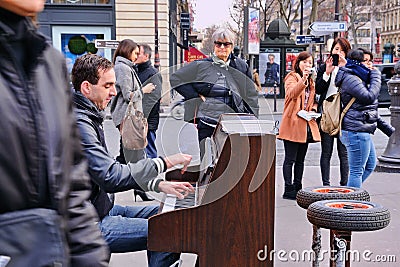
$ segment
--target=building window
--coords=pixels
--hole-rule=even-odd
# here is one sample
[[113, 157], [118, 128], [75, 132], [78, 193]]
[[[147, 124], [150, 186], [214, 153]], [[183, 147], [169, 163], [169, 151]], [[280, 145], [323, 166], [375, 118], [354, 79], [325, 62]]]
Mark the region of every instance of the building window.
[[46, 3], [53, 4], [69, 4], [82, 5], [86, 4], [93, 5], [97, 5], [110, 4], [111, 0], [47, 0]]
[[357, 30], [357, 37], [370, 37], [370, 30], [368, 29], [361, 29]]

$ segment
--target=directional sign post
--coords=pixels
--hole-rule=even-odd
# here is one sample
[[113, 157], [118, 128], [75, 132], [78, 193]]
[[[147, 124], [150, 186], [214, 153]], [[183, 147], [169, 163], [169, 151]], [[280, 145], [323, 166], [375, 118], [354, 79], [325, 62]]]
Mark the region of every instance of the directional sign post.
[[309, 27], [310, 31], [311, 29], [311, 34], [315, 36], [320, 36], [329, 34], [333, 32], [343, 32], [347, 31], [347, 23], [345, 22], [313, 22]]
[[297, 45], [312, 44], [323, 44], [325, 43], [324, 36], [318, 36], [318, 37], [310, 35], [297, 35], [296, 38], [296, 43]]
[[95, 47], [98, 48], [106, 48], [117, 49], [119, 44], [119, 41], [115, 40], [100, 40], [96, 39], [95, 42]]

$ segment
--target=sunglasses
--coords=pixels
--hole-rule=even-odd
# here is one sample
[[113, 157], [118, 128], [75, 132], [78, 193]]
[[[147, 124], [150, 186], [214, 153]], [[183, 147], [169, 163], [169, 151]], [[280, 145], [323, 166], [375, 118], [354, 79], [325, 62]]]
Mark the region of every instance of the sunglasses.
[[230, 42], [224, 42], [214, 41], [214, 43], [218, 48], [222, 47], [222, 45], [227, 48], [232, 46], [232, 43]]

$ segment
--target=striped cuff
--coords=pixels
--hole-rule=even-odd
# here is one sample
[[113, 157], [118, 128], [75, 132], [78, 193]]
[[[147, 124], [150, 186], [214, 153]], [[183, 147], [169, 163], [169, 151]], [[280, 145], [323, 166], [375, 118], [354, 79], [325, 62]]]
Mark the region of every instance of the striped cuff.
[[158, 193], [160, 192], [158, 187], [161, 181], [163, 181], [163, 179], [161, 178], [156, 178], [148, 182], [148, 187], [149, 191], [154, 191]]
[[159, 174], [166, 171], [167, 168], [165, 160], [163, 158], [159, 157], [160, 158], [154, 158], [152, 159], [155, 164], [156, 168], [156, 169], [158, 173]]

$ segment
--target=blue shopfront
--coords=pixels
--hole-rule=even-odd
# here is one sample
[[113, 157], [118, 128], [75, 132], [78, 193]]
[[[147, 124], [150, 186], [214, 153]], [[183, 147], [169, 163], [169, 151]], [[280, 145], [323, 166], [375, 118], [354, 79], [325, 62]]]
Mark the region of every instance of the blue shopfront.
[[76, 58], [87, 53], [93, 53], [101, 55], [111, 60], [111, 49], [97, 49], [94, 44], [94, 39], [114, 40], [116, 35], [115, 26], [115, 0], [47, 0], [44, 11], [40, 13], [38, 18], [40, 30], [52, 40], [53, 46], [61, 51], [65, 55], [69, 71], [71, 70]]

